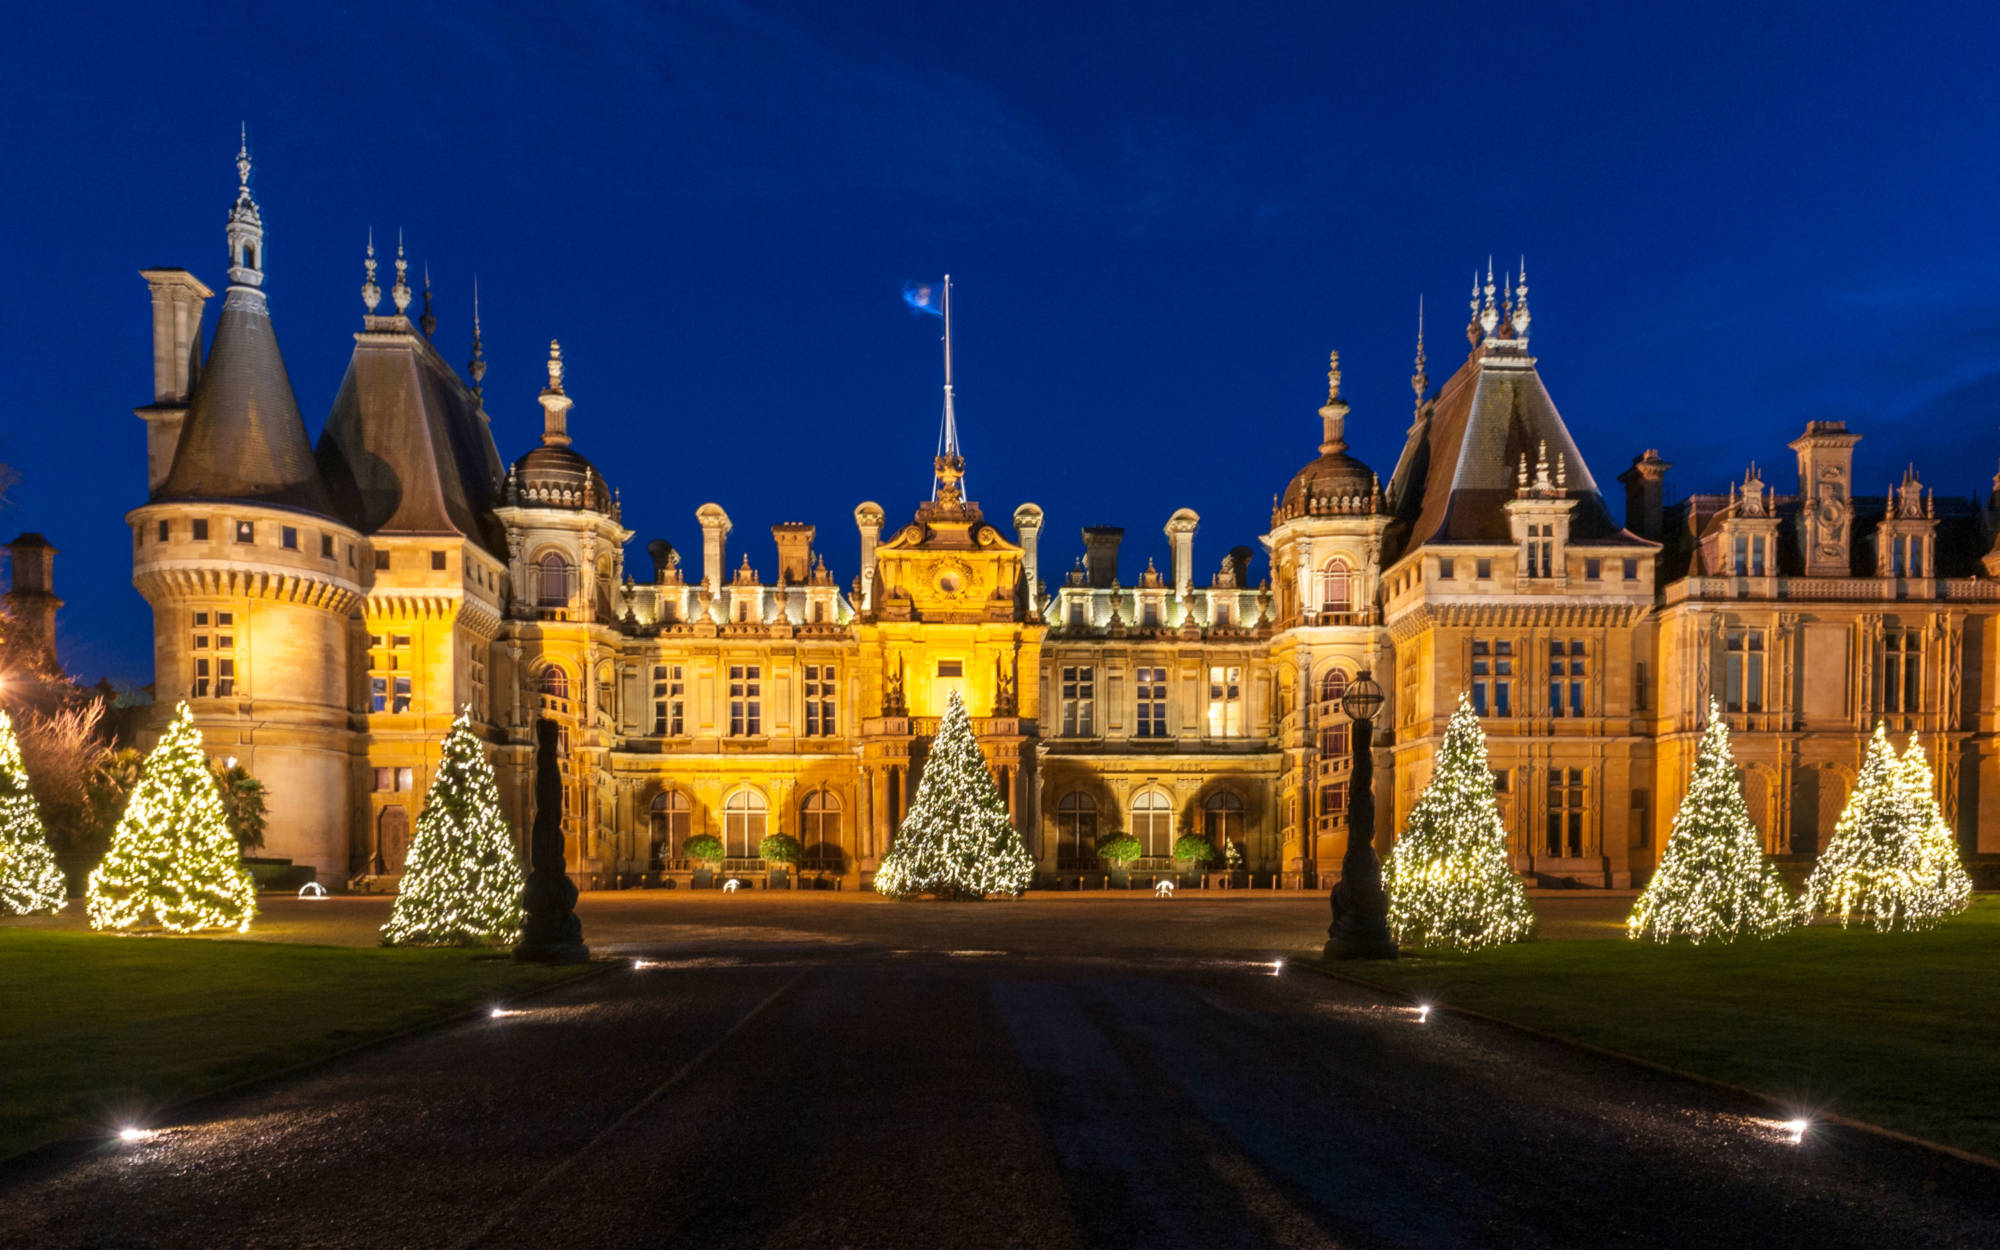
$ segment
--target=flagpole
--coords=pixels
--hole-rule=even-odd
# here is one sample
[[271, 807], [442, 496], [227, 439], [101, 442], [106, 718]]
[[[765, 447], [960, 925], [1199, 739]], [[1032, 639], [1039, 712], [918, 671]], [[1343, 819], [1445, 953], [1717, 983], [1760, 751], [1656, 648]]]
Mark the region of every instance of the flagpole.
[[[941, 304], [943, 325], [944, 373], [944, 413], [938, 453], [940, 457], [956, 457], [960, 454], [957, 438], [951, 370], [951, 338], [949, 305], [951, 282], [948, 274], [944, 277]], [[934, 476], [933, 499], [936, 500], [936, 480]]]

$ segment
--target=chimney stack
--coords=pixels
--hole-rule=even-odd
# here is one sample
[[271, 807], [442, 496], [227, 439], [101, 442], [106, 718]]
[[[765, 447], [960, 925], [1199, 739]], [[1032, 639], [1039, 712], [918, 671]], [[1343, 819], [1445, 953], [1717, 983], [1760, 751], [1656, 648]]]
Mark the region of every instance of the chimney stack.
[[46, 673], [59, 673], [55, 643], [55, 617], [63, 602], [53, 594], [53, 560], [58, 551], [40, 533], [26, 532], [6, 545], [12, 565], [12, 584], [3, 599], [12, 625], [4, 643], [9, 661], [26, 662]]
[[1625, 526], [1628, 530], [1651, 541], [1661, 541], [1663, 530], [1664, 477], [1673, 464], [1662, 459], [1657, 449], [1649, 449], [1634, 458], [1632, 466], [1617, 479], [1626, 486]]
[[811, 545], [817, 530], [813, 524], [792, 522], [773, 525], [772, 533], [778, 556], [778, 586], [802, 585], [809, 579], [811, 570]]
[[1184, 599], [1191, 593], [1193, 542], [1200, 518], [1192, 509], [1182, 508], [1171, 515], [1164, 528], [1164, 532], [1169, 538], [1172, 550], [1172, 583], [1176, 596]]
[[703, 585], [711, 596], [717, 595], [727, 575], [726, 560], [726, 539], [732, 527], [726, 512], [717, 504], [710, 502], [697, 509], [697, 519], [703, 531]]
[[884, 517], [882, 507], [871, 501], [858, 505], [853, 514], [860, 538], [860, 569], [858, 574], [861, 586], [861, 611], [873, 612], [876, 607], [874, 590], [876, 579], [876, 549]]
[[1118, 552], [1124, 531], [1122, 527], [1097, 526], [1083, 528], [1082, 535], [1086, 550], [1084, 560], [1088, 583], [1091, 588], [1110, 588], [1116, 580]]
[[1042, 509], [1032, 503], [1025, 503], [1015, 510], [1013, 517], [1019, 543], [1023, 549], [1023, 575], [1026, 591], [1026, 603], [1031, 610], [1038, 608], [1039, 560], [1038, 552], [1039, 538], [1044, 516]]
[[153, 403], [134, 411], [147, 425], [148, 492], [159, 487], [171, 467], [182, 426], [200, 370], [201, 327], [206, 300], [213, 292], [184, 269], [152, 269], [141, 271], [151, 294], [154, 394]]

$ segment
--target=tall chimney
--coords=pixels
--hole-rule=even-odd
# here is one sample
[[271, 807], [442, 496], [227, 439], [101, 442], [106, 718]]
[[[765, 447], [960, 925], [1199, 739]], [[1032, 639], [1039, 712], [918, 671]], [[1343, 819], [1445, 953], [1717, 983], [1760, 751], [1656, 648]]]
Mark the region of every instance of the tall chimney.
[[184, 269], [141, 270], [150, 290], [153, 343], [153, 402], [134, 411], [147, 425], [148, 491], [158, 488], [170, 469], [194, 386], [199, 379], [201, 330], [205, 302], [213, 292]]
[[716, 503], [703, 504], [697, 511], [697, 519], [703, 531], [703, 585], [711, 596], [718, 594], [727, 574], [726, 561], [726, 539], [732, 527], [726, 512]]
[[872, 612], [876, 606], [875, 586], [877, 573], [875, 552], [884, 518], [882, 506], [870, 501], [858, 505], [853, 514], [860, 538], [860, 553], [861, 611]]
[[1182, 508], [1171, 515], [1163, 529], [1169, 538], [1172, 550], [1172, 582], [1176, 596], [1185, 599], [1191, 594], [1193, 542], [1200, 518], [1192, 509]]
[[1043, 510], [1033, 503], [1023, 503], [1012, 515], [1019, 543], [1023, 549], [1023, 578], [1026, 592], [1025, 601], [1030, 610], [1038, 608], [1039, 560], [1038, 552], [1039, 536], [1044, 517]]
[[1084, 560], [1088, 583], [1093, 588], [1110, 588], [1116, 580], [1118, 552], [1124, 531], [1122, 527], [1084, 527], [1082, 535], [1086, 550]]
[[811, 545], [817, 529], [813, 524], [792, 522], [773, 525], [772, 533], [778, 556], [778, 586], [803, 585], [809, 579], [811, 568]]
[[1661, 541], [1663, 530], [1664, 477], [1673, 464], [1662, 459], [1657, 449], [1649, 449], [1635, 457], [1631, 467], [1619, 476], [1618, 480], [1626, 486], [1625, 524], [1627, 529], [1641, 537], [1654, 541]]
[[5, 640], [7, 657], [14, 662], [26, 661], [48, 673], [59, 672], [55, 642], [55, 617], [63, 602], [53, 594], [53, 560], [58, 551], [40, 533], [28, 532], [6, 544], [12, 567], [12, 584], [4, 599], [12, 625]]

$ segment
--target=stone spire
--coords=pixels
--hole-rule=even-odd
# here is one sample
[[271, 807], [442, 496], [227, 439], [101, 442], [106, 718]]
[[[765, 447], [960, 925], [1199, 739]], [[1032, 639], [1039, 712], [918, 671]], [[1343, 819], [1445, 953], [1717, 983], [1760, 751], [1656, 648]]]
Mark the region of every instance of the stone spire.
[[1526, 340], [1530, 322], [1528, 298], [1528, 286], [1525, 275], [1525, 256], [1523, 255], [1514, 294], [1514, 303], [1511, 315], [1511, 325], [1515, 339]]
[[1469, 320], [1466, 329], [1467, 342], [1475, 347], [1478, 343], [1480, 335], [1479, 322], [1480, 303], [1479, 278], [1476, 265], [1472, 280]]
[[377, 265], [370, 227], [364, 262], [365, 279], [361, 289], [366, 314], [373, 316], [380, 302], [381, 291], [377, 281]]
[[402, 230], [399, 227], [397, 257], [395, 261], [396, 281], [391, 291], [392, 300], [399, 316], [404, 315], [411, 301], [411, 290], [407, 282], [407, 262], [405, 254]]
[[263, 281], [264, 237], [260, 211], [249, 187], [253, 165], [247, 149], [247, 123], [241, 130], [236, 165], [239, 176], [238, 194], [230, 212], [226, 231], [229, 251], [229, 298], [259, 298]]
[[545, 414], [545, 427], [542, 443], [551, 446], [567, 446], [571, 441], [566, 429], [566, 414], [572, 403], [565, 393], [563, 384], [564, 368], [558, 340], [552, 340], [548, 365], [548, 387], [539, 395]]
[[472, 356], [467, 369], [473, 384], [471, 388], [475, 399], [483, 401], [483, 381], [487, 368], [483, 352], [477, 279], [475, 275], [473, 294], [473, 323]]
[[432, 311], [432, 290], [427, 261], [423, 271], [423, 312], [419, 320], [419, 325], [427, 341], [433, 336], [436, 326], [436, 319]]
[[1491, 257], [1490, 256], [1483, 288], [1483, 301], [1478, 314], [1478, 323], [1484, 338], [1492, 337], [1499, 323], [1499, 313], [1495, 303], [1496, 288]]
[[1426, 393], [1429, 381], [1426, 370], [1426, 359], [1424, 335], [1424, 308], [1423, 299], [1420, 294], [1419, 321], [1413, 374], [1410, 381], [1415, 395], [1416, 405], [1420, 410]]
[[1323, 439], [1319, 449], [1322, 455], [1344, 452], [1347, 446], [1344, 436], [1344, 423], [1350, 407], [1340, 398], [1341, 375], [1338, 352], [1330, 353], [1328, 380], [1329, 393], [1326, 403], [1319, 410], [1323, 425]]

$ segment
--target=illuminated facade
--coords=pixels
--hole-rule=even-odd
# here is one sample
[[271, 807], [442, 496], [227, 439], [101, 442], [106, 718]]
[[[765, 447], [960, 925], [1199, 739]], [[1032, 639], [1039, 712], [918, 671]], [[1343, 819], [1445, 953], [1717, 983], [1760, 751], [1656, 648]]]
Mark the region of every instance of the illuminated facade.
[[1433, 395], [1419, 349], [1414, 424], [1388, 483], [1348, 453], [1336, 359], [1318, 452], [1275, 500], [1261, 579], [1245, 546], [1197, 578], [1192, 510], [1167, 517], [1164, 554], [1127, 585], [1119, 579], [1120, 529], [1089, 529], [1075, 569], [1044, 576], [1039, 507], [1019, 506], [1008, 537], [962, 492], [963, 460], [938, 457], [934, 495], [897, 528], [872, 501], [855, 508], [859, 568], [844, 584], [828, 568], [810, 523], [774, 525], [775, 567], [729, 561], [730, 516], [704, 503], [698, 574], [664, 541], [647, 545], [648, 568], [630, 570], [618, 491], [571, 443], [569, 382], [552, 343], [541, 442], [508, 464], [488, 431], [479, 344], [463, 379], [433, 348], [428, 303], [416, 319], [400, 247], [386, 315], [371, 245], [353, 356], [317, 446], [310, 442], [280, 356], [265, 295], [262, 223], [245, 159], [229, 227], [229, 286], [206, 354], [200, 330], [209, 289], [183, 270], [152, 269], [154, 401], [146, 407], [150, 498], [131, 513], [136, 584], [154, 608], [159, 697], [189, 696], [209, 749], [239, 756], [271, 789], [270, 847], [338, 879], [395, 877], [454, 710], [471, 707], [518, 821], [530, 804], [532, 720], [549, 714], [563, 727], [570, 862], [582, 885], [672, 879], [689, 836], [716, 834], [733, 860], [752, 861], [766, 832], [798, 836], [807, 874], [858, 882], [887, 849], [950, 691], [963, 693], [996, 780], [1049, 881], [1092, 870], [1099, 840], [1126, 831], [1160, 867], [1180, 834], [1238, 843], [1257, 878], [1306, 884], [1338, 865], [1352, 756], [1339, 695], [1365, 669], [1389, 695], [1376, 734], [1378, 803], [1399, 819], [1412, 805], [1461, 692], [1482, 711], [1520, 868], [1550, 878], [1622, 886], [1649, 868], [1687, 774], [1707, 699], [1726, 703], [1755, 813], [1776, 851], [1808, 852], [1832, 825], [1877, 717], [1935, 741], [1947, 806], [1969, 849], [2000, 850], [1993, 688], [2000, 570], [1991, 506], [1929, 497], [1911, 475], [1885, 499], [1853, 495], [1850, 433], [1816, 424], [1797, 443], [1802, 495], [1777, 497], [1752, 473], [1739, 490], [1664, 505], [1665, 462], [1649, 451], [1626, 474], [1626, 522], [1616, 521], [1528, 355], [1527, 283], [1475, 290], [1467, 360]]

